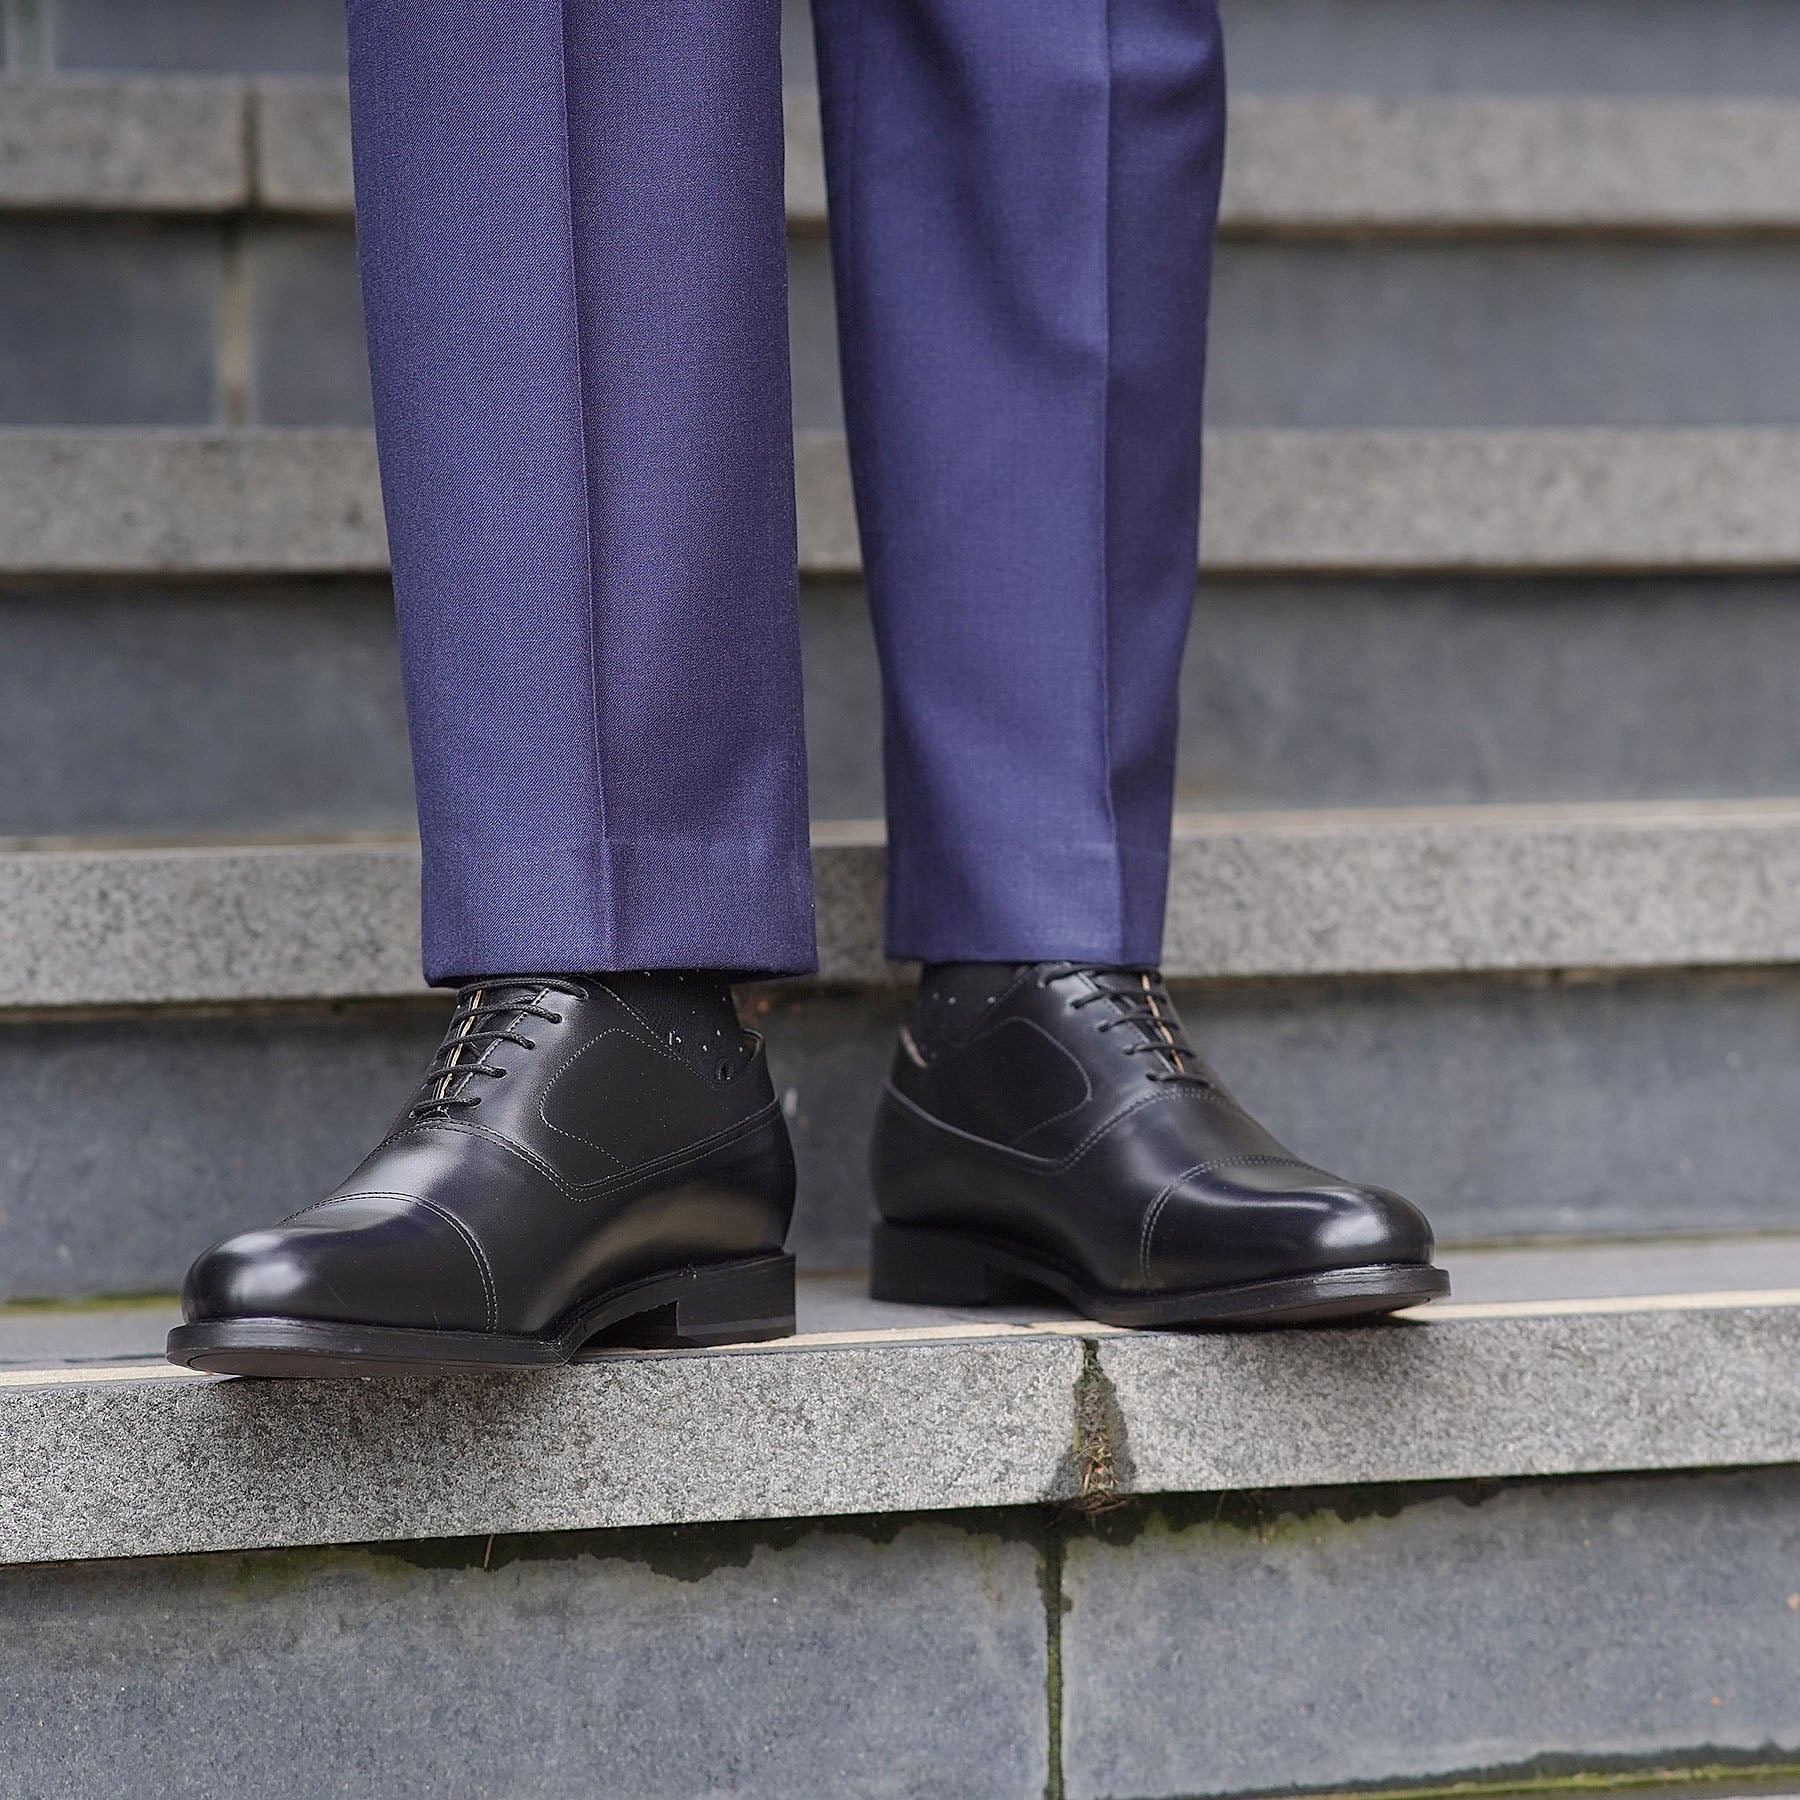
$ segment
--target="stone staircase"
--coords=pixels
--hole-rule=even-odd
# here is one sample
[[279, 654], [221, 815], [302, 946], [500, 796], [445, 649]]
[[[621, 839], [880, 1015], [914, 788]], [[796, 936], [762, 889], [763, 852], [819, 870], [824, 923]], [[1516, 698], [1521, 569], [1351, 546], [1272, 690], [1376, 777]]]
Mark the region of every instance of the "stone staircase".
[[928, 1313], [864, 1300], [863, 1132], [905, 990], [880, 957], [876, 684], [843, 451], [806, 20], [790, 8], [789, 205], [805, 640], [824, 964], [820, 981], [755, 991], [802, 1155], [803, 1338], [739, 1353], [605, 1354], [555, 1378], [407, 1386], [217, 1384], [154, 1360], [180, 1269], [209, 1237], [314, 1198], [389, 1115], [439, 1031], [444, 1002], [418, 986], [409, 788], [354, 279], [339, 0], [5, 0], [0, 157], [0, 1085], [0, 1701], [0, 1794], [1175, 1797], [1663, 1782], [1697, 1793], [1800, 1781], [1800, 1194], [1800, 307], [1800, 22], [1789, 0], [1225, 0], [1237, 92], [1216, 305], [1203, 585], [1188, 659], [1168, 967], [1199, 1038], [1274, 1126], [1313, 1153], [1418, 1195], [1451, 1243], [1457, 1301], [1393, 1328], [1221, 1338], [1119, 1333], [1057, 1315]]

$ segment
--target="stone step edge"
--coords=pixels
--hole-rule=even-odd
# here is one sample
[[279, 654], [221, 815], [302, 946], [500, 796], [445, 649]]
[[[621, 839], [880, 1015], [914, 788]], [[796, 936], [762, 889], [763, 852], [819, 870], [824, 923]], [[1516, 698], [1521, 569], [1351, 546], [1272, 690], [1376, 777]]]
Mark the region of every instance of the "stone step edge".
[[[1181, 815], [1177, 820], [1163, 958], [1168, 975], [1193, 978], [1404, 977], [1515, 971], [1621, 971], [1800, 963], [1800, 798], [1768, 800]], [[0, 850], [0, 1009], [319, 1001], [419, 995], [416, 846], [406, 841], [363, 840], [288, 845], [47, 848]], [[882, 845], [878, 826], [822, 826], [813, 837], [822, 980], [884, 986], [900, 976], [881, 954]]]
[[[1726, 427], [1301, 431], [1234, 429], [1209, 434], [1201, 565], [1216, 573], [1301, 575], [1728, 572], [1800, 568], [1800, 428]], [[380, 574], [388, 558], [373, 437], [365, 431], [0, 427], [0, 575], [12, 580], [56, 576], [189, 577]], [[796, 435], [799, 554], [808, 577], [853, 577], [861, 567], [846, 448], [840, 434], [807, 431]]]
[[[1232, 100], [1222, 226], [1235, 232], [1642, 231], [1681, 233], [1800, 230], [1800, 103], [1765, 100], [1462, 97], [1390, 99], [1244, 95]], [[347, 96], [342, 82], [298, 79], [26, 77], [0, 78], [0, 210], [266, 210], [348, 218], [352, 195]], [[824, 224], [826, 202], [817, 94], [791, 87], [785, 98], [790, 228], [814, 232]]]
[[1688, 1296], [1689, 1304], [1425, 1309], [1437, 1322], [1230, 1336], [1116, 1332], [1081, 1323], [854, 1334], [721, 1352], [615, 1352], [565, 1371], [500, 1380], [288, 1383], [214, 1381], [143, 1363], [102, 1372], [13, 1371], [0, 1379], [0, 1562], [31, 1562], [487, 1534], [1061, 1503], [1100, 1505], [1135, 1494], [1502, 1479], [1800, 1462], [1800, 1294]]

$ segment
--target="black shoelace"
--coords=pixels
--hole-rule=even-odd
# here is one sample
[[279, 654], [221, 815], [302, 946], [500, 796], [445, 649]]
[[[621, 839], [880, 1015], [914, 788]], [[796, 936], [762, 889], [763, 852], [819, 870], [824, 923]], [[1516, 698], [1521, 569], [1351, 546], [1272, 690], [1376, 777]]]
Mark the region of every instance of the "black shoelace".
[[[553, 1024], [562, 1022], [562, 1015], [540, 1004], [544, 996], [555, 993], [579, 999], [582, 990], [553, 978], [508, 978], [468, 983], [459, 989], [450, 1027], [422, 1081], [420, 1096], [407, 1111], [410, 1123], [432, 1114], [479, 1106], [482, 1096], [449, 1090], [464, 1077], [504, 1078], [508, 1071], [485, 1062], [489, 1050], [498, 1043], [512, 1043], [530, 1052], [537, 1043], [515, 1028], [532, 1016]], [[510, 1017], [511, 1025], [496, 1027], [493, 1021]]]
[[1186, 1041], [1159, 970], [1065, 963], [1051, 965], [1039, 976], [1041, 986], [1080, 976], [1095, 982], [1095, 989], [1071, 1002], [1071, 1011], [1106, 1002], [1117, 1008], [1115, 1014], [1100, 1025], [1102, 1034], [1124, 1026], [1137, 1029], [1139, 1039], [1122, 1047], [1125, 1055], [1147, 1054], [1161, 1058], [1164, 1066], [1146, 1072], [1150, 1080], [1211, 1088], [1217, 1085], [1211, 1076], [1187, 1064], [1201, 1062], [1198, 1052]]

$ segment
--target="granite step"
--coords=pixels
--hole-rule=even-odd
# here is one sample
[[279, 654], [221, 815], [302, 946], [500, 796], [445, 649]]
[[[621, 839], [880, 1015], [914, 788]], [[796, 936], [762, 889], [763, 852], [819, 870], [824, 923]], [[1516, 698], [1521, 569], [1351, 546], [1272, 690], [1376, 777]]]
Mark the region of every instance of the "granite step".
[[[1230, 121], [1232, 154], [1220, 224], [1227, 233], [1599, 232], [1732, 233], [1749, 229], [1800, 232], [1800, 107], [1792, 99], [1475, 95], [1372, 98], [1350, 94], [1298, 98], [1251, 91], [1235, 96]], [[247, 211], [346, 219], [352, 202], [347, 98], [340, 82], [320, 80], [16, 75], [0, 79], [0, 211], [213, 213]], [[786, 94], [789, 222], [797, 232], [821, 228], [826, 206], [816, 93], [798, 85]]]
[[[1800, 961], [1800, 915], [1790, 902], [1800, 877], [1800, 799], [1745, 801], [1184, 815], [1177, 820], [1163, 966], [1173, 979], [1336, 977], [1787, 964]], [[418, 996], [417, 849], [408, 842], [370, 841], [222, 846], [45, 845], [0, 850], [0, 1008], [101, 1007], [338, 1000]], [[843, 821], [814, 828], [821, 981], [887, 985], [900, 977], [879, 948], [883, 851], [879, 825]]]
[[[1051, 1308], [925, 1309], [875, 1302], [850, 1278], [804, 1280], [799, 1336], [721, 1351], [595, 1351], [564, 1371], [516, 1376], [298, 1384], [195, 1376], [160, 1358], [172, 1306], [0, 1310], [0, 1464], [15, 1474], [0, 1502], [0, 1562], [17, 1563], [535, 1531], [1112, 1501], [1138, 1495], [1505, 1479], [1800, 1462], [1800, 1393], [1785, 1372], [1800, 1342], [1800, 1239], [1757, 1237], [1678, 1244], [1465, 1252], [1447, 1258], [1458, 1297], [1405, 1311], [1386, 1325], [1233, 1335], [1122, 1331]], [[632, 1447], [625, 1459], [594, 1456], [606, 1435]]]
[[[1790, 503], [1800, 480], [1800, 429], [1719, 427], [1651, 429], [1300, 431], [1231, 430], [1212, 434], [1201, 566], [1236, 574], [1772, 572], [1800, 567], [1800, 513]], [[352, 430], [246, 430], [0, 429], [0, 577], [369, 575], [386, 567], [386, 550], [372, 437]], [[856, 574], [859, 551], [843, 440], [830, 432], [801, 432], [796, 439], [801, 571], [812, 578]]]
[[[738, 1795], [1220, 1796], [1403, 1788], [1416, 1795], [1636, 1789], [1644, 1800], [1792, 1793], [1796, 1743], [1791, 1670], [1800, 1419], [1788, 1377], [1800, 1331], [1799, 1238], [1453, 1257], [1455, 1299], [1382, 1326], [1226, 1336], [1119, 1332], [1051, 1311], [963, 1312], [880, 1305], [843, 1280], [802, 1283], [802, 1335], [777, 1345], [709, 1352], [602, 1352], [556, 1374], [382, 1384], [241, 1382], [188, 1375], [154, 1359], [170, 1308], [0, 1311], [0, 1725], [19, 1792], [400, 1796], [516, 1792], [639, 1800], [714, 1791], [722, 1767]], [[100, 1775], [130, 1745], [128, 1787]], [[480, 1707], [431, 1704], [477, 1683]]]

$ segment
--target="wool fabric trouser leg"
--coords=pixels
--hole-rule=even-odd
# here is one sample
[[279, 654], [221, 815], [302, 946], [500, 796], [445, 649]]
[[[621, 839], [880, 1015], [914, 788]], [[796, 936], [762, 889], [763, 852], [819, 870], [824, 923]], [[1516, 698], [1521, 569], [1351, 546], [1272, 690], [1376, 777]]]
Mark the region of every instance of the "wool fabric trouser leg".
[[[376, 408], [420, 806], [428, 975], [685, 966], [785, 974], [813, 966], [795, 591], [784, 288], [778, 0], [349, 0], [358, 218]], [[891, 953], [930, 960], [1156, 960], [1166, 885], [1179, 665], [1194, 585], [1204, 333], [1223, 134], [1223, 68], [1214, 0], [815, 0], [846, 402], [864, 554], [883, 667]]]
[[779, 28], [776, 0], [349, 0], [348, 12], [359, 253], [421, 831], [426, 975], [436, 983], [492, 973], [699, 967], [775, 972], [810, 968], [814, 958], [795, 576]]

